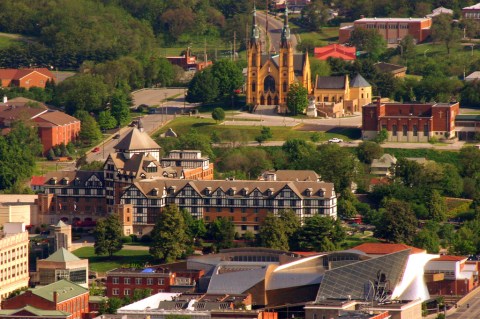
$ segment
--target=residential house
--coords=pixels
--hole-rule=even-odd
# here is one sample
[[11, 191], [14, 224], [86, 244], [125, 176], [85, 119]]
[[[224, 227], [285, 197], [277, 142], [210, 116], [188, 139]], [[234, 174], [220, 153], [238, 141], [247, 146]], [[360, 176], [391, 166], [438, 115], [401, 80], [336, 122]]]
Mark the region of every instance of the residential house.
[[66, 319], [82, 319], [85, 315], [89, 313], [89, 308], [88, 304], [89, 298], [89, 290], [86, 288], [64, 279], [62, 279], [51, 284], [44, 286], [30, 289], [14, 297], [2, 301], [2, 309], [8, 309], [13, 310], [20, 309], [26, 306], [31, 306], [38, 309], [54, 311], [62, 311], [70, 314]]
[[344, 45], [334, 43], [326, 46], [314, 48], [314, 57], [319, 60], [326, 60], [329, 58], [337, 58], [346, 61], [352, 61], [356, 60], [357, 55], [356, 54], [357, 52], [355, 47], [344, 46]]
[[12, 223], [4, 223], [3, 228], [0, 232], [0, 300], [4, 300], [14, 291], [28, 287], [29, 275], [29, 267], [28, 250], [29, 240], [28, 233], [25, 228], [25, 223], [14, 222]]
[[384, 73], [388, 73], [392, 74], [395, 78], [402, 78], [406, 76], [407, 67], [399, 65], [383, 62], [378, 62], [374, 64], [374, 66], [377, 71], [377, 72]]
[[45, 88], [47, 81], [56, 81], [56, 78], [50, 70], [46, 68], [34, 68], [32, 69], [0, 69], [0, 87], [6, 87], [13, 86], [20, 87], [28, 89], [32, 87]]
[[397, 160], [393, 155], [388, 154], [384, 154], [378, 159], [373, 159], [373, 160], [370, 166], [370, 173], [373, 175], [384, 176], [388, 176], [392, 175], [392, 170], [396, 164]]
[[392, 17], [388, 18], [373, 18], [362, 18], [354, 21], [352, 25], [349, 25], [339, 28], [339, 43], [348, 43], [352, 32], [356, 29], [361, 28], [375, 30], [381, 35], [388, 44], [397, 44], [408, 35], [411, 35], [417, 43], [424, 42], [429, 37], [431, 33], [432, 19], [427, 17], [423, 18], [396, 18]]
[[45, 259], [37, 260], [36, 273], [32, 275], [31, 282], [35, 284], [46, 285], [50, 284], [62, 279], [66, 279], [83, 287], [88, 288], [88, 263], [89, 265], [88, 259], [81, 259], [71, 253], [66, 249], [62, 247], [56, 251], [56, 252]]
[[374, 139], [382, 129], [388, 130], [388, 141], [393, 142], [428, 142], [432, 137], [441, 138], [446, 138], [455, 136], [456, 132], [455, 125], [455, 119], [459, 111], [459, 103], [428, 103], [424, 104], [418, 103], [382, 103], [379, 98], [377, 102], [362, 106], [362, 129], [363, 139]]
[[352, 114], [356, 112], [359, 112], [362, 106], [371, 102], [372, 96], [372, 89], [370, 84], [359, 74], [357, 74], [350, 83], [349, 75], [339, 76], [317, 76], [313, 93], [318, 113], [330, 117], [341, 117], [347, 114]]

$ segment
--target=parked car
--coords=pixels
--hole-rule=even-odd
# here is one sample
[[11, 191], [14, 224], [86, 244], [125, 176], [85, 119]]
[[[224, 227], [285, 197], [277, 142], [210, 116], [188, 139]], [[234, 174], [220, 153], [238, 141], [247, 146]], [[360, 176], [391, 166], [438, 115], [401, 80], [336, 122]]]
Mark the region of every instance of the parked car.
[[332, 138], [331, 140], [330, 138], [328, 142], [331, 143], [342, 143], [343, 141], [343, 139], [337, 138]]
[[99, 147], [95, 147], [92, 151], [94, 153], [96, 153], [100, 151], [100, 148]]

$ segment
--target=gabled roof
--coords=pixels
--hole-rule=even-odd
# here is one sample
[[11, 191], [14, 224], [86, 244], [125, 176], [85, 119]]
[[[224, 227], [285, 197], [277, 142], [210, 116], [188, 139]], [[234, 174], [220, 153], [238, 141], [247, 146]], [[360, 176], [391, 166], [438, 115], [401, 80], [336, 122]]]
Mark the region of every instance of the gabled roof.
[[76, 261], [80, 261], [81, 259], [76, 256], [68, 251], [68, 250], [62, 247], [61, 248], [44, 260], [46, 261], [55, 262], [65, 262]]
[[422, 249], [414, 247], [404, 244], [382, 243], [365, 243], [352, 248], [350, 249], [354, 250], [358, 250], [363, 252], [367, 254], [378, 255], [384, 255], [393, 253], [405, 250], [410, 249], [410, 254], [426, 253], [426, 251]]
[[60, 302], [73, 298], [88, 292], [88, 289], [81, 286], [68, 280], [62, 279], [51, 284], [37, 288], [31, 289], [32, 293], [40, 297], [49, 301], [53, 302], [53, 296], [54, 292], [58, 292], [58, 297], [57, 301]]
[[345, 89], [346, 78], [345, 74], [341, 76], [318, 76], [317, 79], [316, 88], [319, 89]]
[[136, 128], [134, 126], [118, 144], [114, 146], [114, 149], [119, 150], [137, 150], [158, 149], [162, 148], [145, 132], [142, 132]]
[[[61, 317], [61, 318], [70, 316], [70, 313], [59, 310], [45, 310], [41, 309], [28, 305], [27, 306], [17, 309], [1, 309], [0, 311], [0, 315], [6, 315], [10, 316], [18, 314], [21, 312], [23, 313], [26, 312], [36, 316], [47, 317]], [[27, 316], [23, 314], [22, 313], [21, 317]]]
[[358, 74], [351, 80], [350, 85], [350, 87], [371, 87], [371, 84], [366, 80], [359, 74]]

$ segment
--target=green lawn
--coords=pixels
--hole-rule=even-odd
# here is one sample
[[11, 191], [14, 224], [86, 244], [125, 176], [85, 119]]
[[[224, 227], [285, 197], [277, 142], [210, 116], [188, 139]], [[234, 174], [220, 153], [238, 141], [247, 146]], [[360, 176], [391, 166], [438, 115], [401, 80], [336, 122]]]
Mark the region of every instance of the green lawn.
[[73, 254], [80, 258], [87, 258], [89, 261], [89, 269], [92, 271], [104, 273], [109, 270], [110, 270], [124, 266], [130, 267], [128, 266], [138, 265], [143, 266], [147, 262], [151, 261], [151, 257], [148, 251], [136, 250], [122, 250], [116, 254], [111, 258], [108, 256], [98, 256], [94, 254], [94, 247], [84, 247], [74, 251]]
[[[174, 120], [159, 130], [160, 134], [165, 132], [171, 127], [178, 135], [185, 134], [191, 129], [195, 129], [198, 133], [210, 136], [214, 130], [221, 136], [224, 131], [231, 130], [239, 131], [246, 141], [254, 141], [256, 136], [260, 134], [262, 126], [258, 122], [258, 126], [250, 126], [244, 125], [236, 126], [229, 126], [221, 124], [217, 124], [213, 119], [208, 118], [186, 117], [179, 117]], [[278, 126], [270, 127], [273, 136], [269, 141], [283, 141], [291, 138], [310, 139], [312, 132], [308, 127], [304, 127], [300, 124], [293, 128], [292, 127]], [[340, 129], [333, 132], [321, 133], [321, 140], [324, 141], [334, 137], [338, 137], [347, 140], [354, 138], [355, 133], [350, 129]], [[290, 120], [290, 117], [285, 120]]]

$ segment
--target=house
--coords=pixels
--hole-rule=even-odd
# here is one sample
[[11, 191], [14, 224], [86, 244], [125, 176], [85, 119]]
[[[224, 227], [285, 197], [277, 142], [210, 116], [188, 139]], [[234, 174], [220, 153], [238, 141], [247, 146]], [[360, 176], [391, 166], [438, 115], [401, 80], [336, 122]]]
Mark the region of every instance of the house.
[[323, 47], [318, 47], [314, 48], [314, 57], [319, 60], [326, 60], [329, 58], [336, 58], [347, 61], [352, 61], [356, 60], [357, 52], [355, 47], [350, 47], [339, 44], [334, 43]]
[[426, 17], [428, 18], [432, 18], [437, 16], [441, 14], [444, 14], [453, 15], [453, 10], [447, 8], [441, 7], [439, 7], [433, 10], [432, 9], [432, 13], [427, 15]]
[[392, 175], [392, 169], [395, 165], [397, 161], [397, 159], [392, 155], [388, 154], [384, 154], [383, 156], [378, 159], [373, 159], [373, 160], [370, 166], [370, 173], [373, 175], [385, 176], [389, 176]]
[[188, 270], [186, 262], [175, 263], [137, 268], [118, 268], [107, 272], [107, 279], [105, 284], [107, 297], [114, 297], [125, 298], [133, 295], [135, 289], [150, 289], [153, 294], [167, 292], [193, 292], [196, 287], [196, 284], [204, 274], [204, 270]]
[[291, 33], [288, 22], [288, 9], [287, 7], [284, 18], [284, 24], [281, 32], [279, 54], [273, 56], [268, 52], [263, 52], [260, 36], [260, 29], [257, 23], [256, 15], [256, 11], [253, 12], [253, 17], [250, 41], [247, 50], [247, 69], [246, 92], [246, 103], [254, 105], [275, 105], [280, 107], [277, 110], [281, 113], [287, 112], [286, 103], [287, 94], [290, 87], [293, 83], [299, 83], [310, 92], [312, 88], [311, 83], [311, 74], [309, 58], [307, 53], [300, 54], [294, 53], [295, 49], [292, 44], [291, 39]]
[[68, 280], [88, 289], [88, 259], [81, 259], [71, 253], [66, 249], [62, 247], [45, 259], [37, 260], [36, 273], [32, 275], [31, 282], [35, 284], [46, 285], [56, 282], [59, 278]]
[[29, 238], [24, 223], [12, 222], [14, 223], [4, 223], [3, 228], [0, 232], [0, 300], [5, 300], [13, 291], [27, 287], [28, 287], [29, 275], [29, 265], [28, 250]]
[[470, 74], [466, 77], [465, 78], [464, 80], [467, 82], [478, 81], [480, 80], [480, 71], [476, 71]]
[[13, 86], [20, 87], [28, 89], [32, 87], [45, 88], [47, 81], [56, 81], [56, 78], [50, 70], [46, 68], [34, 68], [32, 69], [0, 69], [0, 87], [6, 87]]
[[66, 145], [71, 142], [75, 141], [78, 137], [81, 128], [81, 124], [80, 120], [62, 112], [48, 109], [43, 103], [21, 97], [18, 97], [10, 100], [4, 98], [3, 103], [0, 103], [0, 128], [9, 128], [13, 122], [21, 120], [24, 121], [29, 121], [38, 128], [38, 132], [43, 148], [44, 154], [53, 147], [62, 144]]
[[339, 30], [339, 43], [348, 43], [352, 32], [356, 29], [361, 28], [375, 30], [381, 35], [388, 44], [397, 44], [408, 35], [411, 35], [417, 43], [424, 42], [429, 37], [431, 33], [432, 19], [427, 17], [423, 18], [375, 18], [362, 18], [353, 22], [353, 24], [342, 27]]
[[395, 78], [401, 78], [405, 77], [407, 69], [408, 68], [400, 65], [399, 65], [383, 62], [379, 62], [374, 64], [374, 66], [377, 71], [377, 72], [384, 73], [388, 73], [392, 74]]
[[380, 130], [385, 129], [389, 132], [387, 140], [393, 142], [428, 142], [432, 137], [441, 138], [446, 138], [455, 136], [456, 132], [455, 127], [455, 119], [459, 111], [459, 103], [428, 103], [424, 104], [418, 103], [382, 103], [379, 99], [374, 103], [362, 106], [362, 129], [363, 139], [374, 139]]
[[337, 76], [317, 76], [316, 79], [313, 93], [318, 113], [330, 117], [341, 117], [347, 114], [352, 114], [356, 112], [359, 112], [362, 106], [371, 102], [372, 96], [372, 86], [359, 74], [357, 74], [350, 83], [349, 75]]
[[62, 279], [51, 284], [44, 286], [30, 289], [14, 297], [2, 301], [2, 309], [16, 310], [28, 306], [48, 311], [63, 311], [70, 314], [66, 319], [82, 319], [89, 311], [88, 303], [89, 299], [89, 290], [86, 288], [64, 279]]
[[480, 18], [480, 3], [477, 3], [477, 4], [470, 6], [462, 8], [462, 15], [464, 18], [471, 19], [479, 20]]

